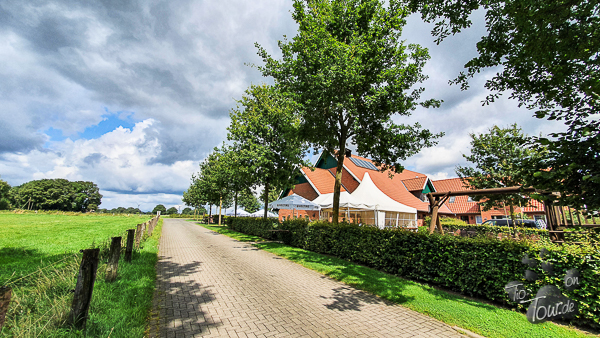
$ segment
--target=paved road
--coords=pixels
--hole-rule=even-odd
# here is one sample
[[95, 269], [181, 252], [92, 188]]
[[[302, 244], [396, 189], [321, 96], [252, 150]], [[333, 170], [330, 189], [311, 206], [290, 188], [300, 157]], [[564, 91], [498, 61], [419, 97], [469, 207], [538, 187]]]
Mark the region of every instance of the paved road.
[[208, 230], [191, 222], [175, 219], [164, 219], [157, 272], [159, 276], [157, 298], [159, 313], [159, 337], [381, 337], [464, 337], [444, 323], [345, 285], [299, 265], [225, 236]]

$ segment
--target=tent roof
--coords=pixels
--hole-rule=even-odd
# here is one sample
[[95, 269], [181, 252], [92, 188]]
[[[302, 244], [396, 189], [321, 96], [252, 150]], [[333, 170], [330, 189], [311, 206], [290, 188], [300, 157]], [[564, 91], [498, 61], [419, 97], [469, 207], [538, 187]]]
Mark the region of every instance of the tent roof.
[[[242, 209], [238, 208], [237, 211], [237, 216], [246, 216], [250, 215], [249, 213]], [[231, 216], [235, 215], [234, 211], [236, 211], [233, 209], [229, 209], [231, 210], [226, 210], [228, 211], [224, 214], [227, 216]]]
[[278, 200], [272, 202], [268, 204], [268, 207], [274, 209], [285, 209], [308, 210], [321, 210], [319, 205], [308, 200], [296, 194], [293, 194]]
[[[262, 209], [255, 212], [248, 215], [248, 216], [253, 217], [263, 217], [264, 215], [264, 209]], [[267, 217], [278, 217], [277, 215], [268, 211], [267, 212]]]
[[[346, 191], [341, 191], [340, 194], [339, 208], [350, 208], [357, 209], [374, 210], [376, 205], [371, 204], [367, 204], [363, 202], [353, 194], [350, 194]], [[313, 200], [313, 203], [320, 205], [322, 209], [329, 209], [333, 208], [333, 197], [334, 193], [327, 193], [329, 194], [324, 194]]]
[[402, 212], [409, 213], [416, 213], [417, 209], [400, 203], [391, 198], [381, 191], [372, 181], [369, 173], [365, 173], [361, 183], [351, 195], [361, 202], [365, 200], [366, 204], [375, 205], [377, 210], [384, 211]]

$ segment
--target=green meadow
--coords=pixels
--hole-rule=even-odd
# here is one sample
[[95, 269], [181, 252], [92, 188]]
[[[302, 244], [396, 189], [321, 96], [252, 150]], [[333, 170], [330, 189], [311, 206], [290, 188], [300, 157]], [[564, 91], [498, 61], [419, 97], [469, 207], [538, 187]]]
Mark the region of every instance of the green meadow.
[[[151, 307], [156, 277], [155, 267], [157, 259], [158, 245], [162, 222], [160, 221], [152, 236], [145, 239], [139, 250], [135, 250], [131, 264], [120, 260], [117, 280], [111, 283], [104, 282], [110, 237], [121, 236], [125, 246], [126, 231], [150, 219], [150, 216], [106, 216], [78, 214], [64, 215], [60, 213], [33, 213], [17, 214], [0, 212], [0, 285], [12, 287], [13, 293], [6, 322], [0, 336], [13, 337], [78, 337], [84, 335], [90, 337], [143, 337]], [[79, 332], [68, 327], [64, 323], [69, 312], [81, 257], [80, 249], [101, 248], [101, 257], [85, 332]]]

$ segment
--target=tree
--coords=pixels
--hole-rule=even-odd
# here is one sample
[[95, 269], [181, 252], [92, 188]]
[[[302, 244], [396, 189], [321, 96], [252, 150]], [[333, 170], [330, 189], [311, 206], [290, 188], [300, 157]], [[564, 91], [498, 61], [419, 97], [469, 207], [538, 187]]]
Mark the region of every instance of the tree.
[[22, 208], [31, 209], [73, 211], [84, 212], [88, 210], [94, 210], [101, 202], [102, 197], [96, 184], [92, 182], [81, 181], [71, 182], [65, 179], [43, 179], [28, 182], [11, 190], [10, 194], [15, 206]]
[[158, 205], [153, 208], [152, 213], [155, 214], [159, 211], [162, 213], [160, 214], [167, 214], [167, 210], [165, 206], [161, 204]]
[[[524, 164], [533, 159], [540, 158], [542, 154], [529, 147], [530, 139], [515, 123], [507, 128], [500, 128], [496, 126], [490, 128], [488, 133], [479, 135], [471, 134], [471, 154], [462, 156], [476, 167], [468, 167], [456, 166], [456, 173], [462, 179], [465, 186], [471, 189], [482, 189], [521, 186], [527, 185], [527, 176], [529, 171]], [[475, 196], [473, 197], [485, 211], [494, 208], [501, 208], [508, 205], [510, 209], [510, 216], [514, 223], [514, 206], [520, 205], [524, 207], [528, 205], [529, 198], [522, 194]]]
[[399, 172], [404, 169], [399, 162], [416, 153], [421, 149], [435, 144], [434, 140], [437, 136], [422, 128], [418, 123], [414, 125], [396, 124], [391, 120], [394, 115], [406, 116], [419, 105], [426, 107], [437, 107], [441, 102], [434, 100], [418, 102], [423, 89], [414, 86], [426, 79], [421, 70], [429, 56], [427, 50], [417, 45], [405, 45], [401, 38], [401, 29], [409, 12], [403, 8], [401, 2], [392, 0], [386, 5], [380, 0], [295, 0], [293, 17], [299, 26], [298, 34], [291, 41], [285, 40], [278, 44], [284, 59], [275, 61], [265, 49], [257, 45], [265, 65], [259, 68], [265, 76], [272, 76], [276, 84], [298, 104], [301, 121], [300, 129], [304, 137], [314, 149], [322, 149], [336, 157], [337, 167], [334, 191], [333, 222], [338, 222], [342, 167], [349, 141], [356, 145], [358, 154], [372, 158], [381, 168]]
[[233, 148], [223, 145], [220, 151], [221, 155], [220, 162], [220, 174], [223, 178], [223, 184], [225, 184], [227, 191], [230, 192], [233, 199], [234, 207], [234, 215], [237, 216], [238, 202], [238, 198], [240, 194], [251, 195], [251, 188], [253, 184], [251, 180], [251, 175], [250, 171], [252, 168], [246, 165], [245, 160], [249, 159], [245, 148]]
[[169, 207], [171, 208], [167, 209], [166, 214], [170, 215], [174, 214], [178, 214], [178, 209], [174, 207]]
[[247, 212], [251, 213], [255, 212], [261, 208], [261, 205], [259, 201], [255, 195], [249, 190], [248, 190], [241, 192], [238, 198], [238, 204], [244, 208]]
[[193, 180], [195, 187], [195, 193], [199, 195], [199, 200], [205, 201], [210, 207], [209, 213], [212, 214], [212, 205], [221, 205], [225, 208], [231, 206], [231, 191], [228, 190], [227, 174], [224, 162], [218, 148], [215, 148], [200, 165], [200, 171], [195, 177], [195, 182], [193, 175]]
[[[303, 159], [308, 148], [299, 135], [299, 117], [295, 114], [297, 105], [274, 87], [265, 85], [253, 86], [248, 89], [238, 103], [238, 107], [230, 112], [231, 123], [228, 129], [228, 139], [235, 142], [231, 151], [236, 154], [240, 169], [245, 173], [243, 183], [248, 185], [245, 193], [249, 193], [249, 187], [262, 185], [269, 192], [273, 187], [279, 190], [290, 187], [293, 183], [293, 177], [299, 174], [300, 167], [306, 164]], [[267, 218], [267, 208], [268, 200], [264, 198], [264, 217]]]
[[437, 36], [437, 43], [471, 25], [468, 15], [480, 8], [486, 10], [486, 23], [487, 33], [477, 44], [478, 56], [466, 63], [466, 71], [450, 82], [467, 88], [469, 79], [486, 68], [497, 67], [501, 70], [484, 84], [492, 92], [483, 103], [490, 104], [504, 92], [510, 92], [510, 98], [518, 100], [519, 105], [535, 111], [535, 117], [563, 121], [568, 128], [565, 132], [551, 133], [549, 138], [537, 138], [538, 145], [542, 148], [548, 147], [549, 155], [537, 169], [545, 169], [536, 175], [534, 183], [549, 190], [561, 192], [561, 203], [580, 207], [586, 205], [590, 208], [600, 208], [600, 198], [598, 193], [600, 182], [600, 75], [600, 5], [599, 1], [575, 0], [570, 1], [556, 0], [537, 1], [515, 0], [473, 0], [467, 1], [411, 0], [411, 9], [420, 11], [425, 22], [436, 22], [432, 35]]
[[193, 213], [193, 210], [191, 208], [187, 207], [185, 208], [181, 211], [182, 216], [183, 215], [189, 215]]
[[9, 192], [11, 188], [11, 186], [5, 181], [0, 179], [0, 210], [2, 210], [9, 209], [10, 205], [9, 200]]
[[74, 210], [84, 212], [90, 210], [96, 210], [101, 203], [102, 196], [99, 192], [99, 188], [95, 183], [87, 181], [77, 181], [71, 183], [73, 190], [74, 197], [73, 195]]

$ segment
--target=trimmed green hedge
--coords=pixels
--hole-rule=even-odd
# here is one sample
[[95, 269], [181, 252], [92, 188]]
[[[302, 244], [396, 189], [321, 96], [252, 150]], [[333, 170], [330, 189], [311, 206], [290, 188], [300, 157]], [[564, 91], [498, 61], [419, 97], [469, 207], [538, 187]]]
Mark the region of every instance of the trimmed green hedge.
[[[571, 323], [600, 329], [600, 250], [591, 246], [559, 246], [525, 241], [499, 240], [482, 236], [470, 238], [411, 232], [397, 229], [388, 229], [344, 223], [335, 226], [328, 222], [318, 221], [309, 223], [300, 219], [280, 223], [275, 219], [236, 218], [227, 220], [232, 230], [273, 240], [281, 240], [287, 244], [320, 253], [332, 255], [389, 273], [442, 286], [466, 295], [481, 297], [501, 303], [509, 302], [503, 287], [510, 281], [523, 281], [533, 295], [542, 285], [555, 285], [578, 304], [580, 313]], [[548, 275], [539, 268], [532, 269], [541, 276], [537, 281], [530, 283], [524, 280], [525, 265], [520, 262], [526, 252], [531, 257], [538, 257], [542, 245], [550, 251], [546, 260], [554, 265], [554, 275]], [[563, 280], [566, 270], [576, 268], [580, 271], [581, 288], [571, 292], [564, 290]], [[590, 262], [587, 256], [598, 261]]]

